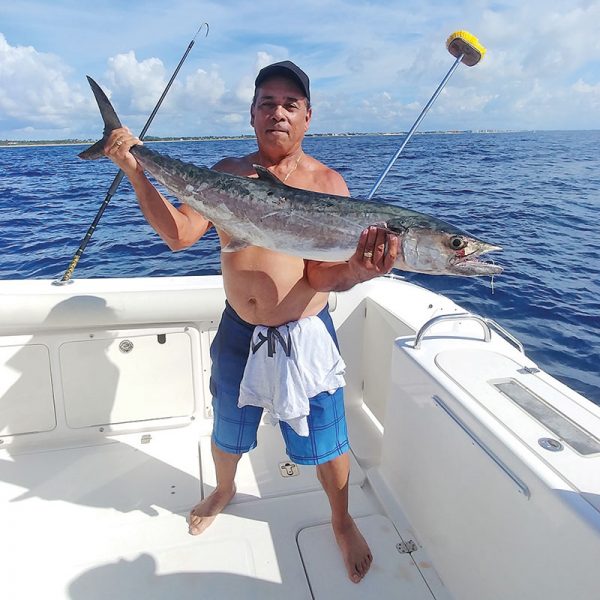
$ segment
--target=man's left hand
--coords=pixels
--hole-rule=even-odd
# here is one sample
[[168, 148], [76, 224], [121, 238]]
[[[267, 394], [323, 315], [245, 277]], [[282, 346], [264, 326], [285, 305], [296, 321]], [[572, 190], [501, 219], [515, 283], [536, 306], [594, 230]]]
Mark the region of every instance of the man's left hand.
[[383, 227], [371, 226], [362, 232], [355, 252], [347, 263], [358, 282], [362, 282], [387, 273], [392, 269], [398, 254], [399, 246], [399, 237]]

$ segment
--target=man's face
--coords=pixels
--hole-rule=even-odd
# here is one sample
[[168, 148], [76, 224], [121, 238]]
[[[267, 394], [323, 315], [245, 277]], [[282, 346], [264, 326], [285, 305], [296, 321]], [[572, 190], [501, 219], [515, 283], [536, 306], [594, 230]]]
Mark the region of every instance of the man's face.
[[311, 115], [311, 110], [307, 108], [307, 100], [304, 94], [294, 81], [284, 77], [274, 77], [262, 82], [256, 92], [256, 101], [251, 107], [251, 124], [255, 130], [259, 147], [286, 152], [292, 151], [302, 140], [309, 126]]

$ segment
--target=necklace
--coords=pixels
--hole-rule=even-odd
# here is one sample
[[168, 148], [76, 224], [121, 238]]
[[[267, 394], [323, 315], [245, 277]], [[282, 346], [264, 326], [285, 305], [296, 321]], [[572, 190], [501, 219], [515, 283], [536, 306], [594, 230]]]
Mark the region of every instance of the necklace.
[[294, 165], [286, 175], [284, 179], [281, 181], [284, 183], [287, 181], [291, 174], [295, 172], [303, 155], [303, 151], [299, 151], [301, 152], [296, 160]]

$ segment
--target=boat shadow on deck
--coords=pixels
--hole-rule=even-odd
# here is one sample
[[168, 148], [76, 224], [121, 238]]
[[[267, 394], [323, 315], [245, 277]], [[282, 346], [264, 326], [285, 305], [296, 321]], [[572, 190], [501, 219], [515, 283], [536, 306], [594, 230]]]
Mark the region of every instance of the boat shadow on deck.
[[[142, 597], [149, 599], [156, 598], [175, 598], [179, 600], [196, 600], [206, 598], [243, 598], [247, 596], [249, 589], [252, 589], [252, 597], [261, 598], [275, 598], [282, 593], [281, 584], [230, 573], [207, 573], [187, 572], [160, 575], [157, 571], [157, 563], [150, 554], [142, 554], [131, 561], [122, 559], [116, 562], [89, 570], [73, 581], [68, 588], [69, 597], [73, 600], [90, 600], [104, 598], [110, 598], [114, 600], [127, 600]], [[143, 581], [143, 586], [138, 584]]]
[[[123, 411], [115, 404], [121, 373], [110, 357], [116, 334], [104, 328], [99, 336], [97, 328], [78, 332], [74, 341], [66, 341], [61, 333], [53, 333], [76, 309], [80, 319], [91, 313], [108, 326], [118, 323], [117, 316], [101, 297], [88, 296], [65, 300], [55, 305], [44, 320], [44, 334], [29, 336], [5, 362], [4, 369], [13, 380], [2, 388], [3, 409], [0, 413], [0, 432], [15, 435], [2, 449], [0, 456], [0, 481], [4, 483], [0, 496], [5, 502], [16, 503], [35, 498], [48, 501], [61, 501], [98, 508], [111, 509], [124, 513], [138, 509], [148, 515], [157, 515], [157, 507], [176, 513], [200, 497], [197, 436], [187, 436], [186, 450], [192, 455], [182, 462], [178, 452], [166, 452], [166, 461], [162, 460], [166, 447], [154, 452], [162, 432], [143, 436], [140, 432], [116, 436], [113, 425]], [[78, 355], [92, 351], [92, 356], [87, 361], [90, 370], [82, 372]], [[148, 493], [153, 481], [156, 489]]]

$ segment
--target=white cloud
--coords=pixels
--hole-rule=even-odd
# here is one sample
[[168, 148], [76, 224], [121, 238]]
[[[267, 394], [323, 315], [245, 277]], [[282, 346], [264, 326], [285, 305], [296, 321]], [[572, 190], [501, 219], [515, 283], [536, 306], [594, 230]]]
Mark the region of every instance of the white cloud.
[[369, 115], [376, 130], [383, 131], [397, 131], [402, 129], [402, 124], [413, 116], [418, 114], [417, 109], [420, 109], [420, 105], [416, 103], [405, 104], [386, 90], [378, 94], [375, 94], [363, 100], [362, 105], [364, 112]]
[[483, 94], [475, 87], [465, 87], [458, 88], [447, 88], [442, 91], [443, 101], [433, 108], [438, 114], [475, 113], [482, 112], [491, 101], [498, 98], [498, 94]]
[[74, 87], [68, 83], [69, 68], [58, 58], [50, 54], [40, 53], [30, 46], [11, 46], [0, 32], [0, 114], [4, 116], [0, 119], [5, 129], [10, 119], [22, 131], [31, 132], [34, 127], [67, 130], [73, 114], [89, 107], [89, 103], [82, 95], [78, 86]]
[[[161, 60], [156, 57], [138, 61], [134, 52], [130, 52], [109, 58], [106, 80], [112, 92], [112, 97], [130, 110], [135, 112], [150, 113], [167, 85], [169, 77]], [[188, 110], [198, 110], [204, 103], [214, 104], [219, 101], [225, 92], [225, 83], [214, 66], [210, 71], [198, 69], [184, 78], [183, 82], [175, 81], [165, 101], [164, 112], [175, 113]]]
[[161, 60], [157, 58], [151, 58], [141, 61], [137, 59], [134, 51], [129, 51], [109, 58], [105, 78], [112, 93], [112, 97], [122, 105], [127, 102], [129, 110], [147, 112], [151, 111], [159, 97], [164, 87], [165, 75], [165, 69]]
[[[531, 0], [525, 3], [515, 0], [460, 0], [452, 5], [435, 0], [369, 4], [350, 0], [306, 0], [301, 8], [289, 7], [283, 19], [281, 5], [273, 0], [261, 3], [260, 19], [256, 19], [256, 6], [234, 0], [226, 5], [210, 0], [203, 4], [202, 18], [212, 26], [208, 37], [200, 39], [166, 99], [152, 132], [157, 135], [215, 134], [248, 132], [247, 115], [257, 71], [269, 63], [290, 58], [310, 74], [314, 109], [312, 131], [407, 130], [453, 63], [443, 44], [450, 31], [465, 28], [477, 35], [489, 52], [476, 68], [459, 67], [420, 129], [491, 128], [599, 128], [600, 40], [595, 30], [600, 19], [600, 0]], [[109, 15], [96, 15], [96, 28], [90, 31], [90, 14], [58, 0], [51, 9], [36, 0], [27, 0], [23, 7], [11, 7], [2, 23], [6, 37], [0, 35], [0, 128], [6, 137], [23, 133], [27, 126], [43, 131], [92, 129], [97, 122], [84, 72], [106, 73], [100, 79], [124, 120], [135, 126], [145, 120], [160, 95], [180, 54], [173, 48], [182, 35], [181, 14], [190, 14], [190, 0], [175, 0], [161, 9], [159, 19], [116, 5]], [[28, 11], [27, 29], [18, 14]], [[72, 54], [74, 45], [82, 51]]]
[[222, 98], [226, 90], [225, 83], [215, 67], [209, 72], [199, 69], [191, 75], [187, 76], [182, 90], [179, 90], [178, 97], [183, 100], [183, 103], [187, 108], [198, 109], [200, 104], [204, 102], [215, 104]]
[[600, 103], [600, 82], [594, 85], [587, 83], [583, 79], [579, 79], [572, 87], [572, 91], [578, 94], [585, 96], [590, 96], [593, 102], [597, 105]]
[[258, 51], [256, 58], [255, 69], [256, 75], [263, 68], [274, 62], [279, 62], [275, 57], [267, 52], [263, 51]]
[[244, 120], [244, 116], [238, 113], [230, 113], [221, 117], [220, 122], [224, 123], [228, 125], [236, 125], [241, 124]]
[[278, 58], [266, 51], [262, 50], [256, 52], [255, 59], [252, 71], [246, 73], [241, 76], [235, 88], [235, 97], [244, 107], [248, 107], [252, 101], [254, 94], [254, 82], [259, 71], [264, 67], [280, 60], [285, 60], [281, 56], [287, 57], [287, 51], [284, 49], [277, 49]]
[[254, 78], [250, 76], [243, 76], [240, 80], [236, 88], [235, 97], [241, 102], [248, 105], [252, 102], [254, 91]]

